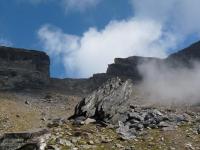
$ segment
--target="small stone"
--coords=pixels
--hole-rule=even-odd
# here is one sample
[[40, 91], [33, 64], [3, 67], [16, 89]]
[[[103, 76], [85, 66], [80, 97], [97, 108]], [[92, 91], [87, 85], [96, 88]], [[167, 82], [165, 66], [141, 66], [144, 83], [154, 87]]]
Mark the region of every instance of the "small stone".
[[87, 118], [84, 122], [86, 125], [91, 123], [95, 123], [97, 121], [95, 119]]
[[87, 142], [89, 143], [87, 144], [94, 145], [94, 141], [91, 140]]
[[177, 150], [173, 147], [169, 147], [169, 150]]
[[85, 123], [86, 118], [83, 116], [82, 116], [75, 118], [75, 120], [73, 121], [73, 125], [84, 125]]
[[47, 150], [60, 150], [60, 148], [58, 146], [54, 145], [48, 145], [47, 148]]
[[27, 99], [25, 102], [26, 105], [30, 105], [30, 103]]
[[74, 145], [75, 144], [82, 138], [78, 137], [72, 137], [71, 141]]
[[117, 143], [116, 146], [118, 148], [124, 148], [124, 146], [120, 144]]
[[51, 128], [56, 127], [57, 127], [63, 124], [62, 120], [63, 119], [60, 118], [52, 120], [52, 122], [48, 123], [47, 127]]
[[197, 129], [197, 133], [200, 134], [200, 124]]
[[163, 127], [162, 130], [165, 131], [172, 131], [176, 130], [176, 128], [172, 126], [168, 127]]
[[191, 143], [187, 143], [186, 145], [185, 143], [185, 148], [187, 148], [189, 150], [194, 150], [195, 149], [192, 145]]
[[43, 121], [46, 121], [46, 118], [44, 117], [40, 119]]
[[73, 145], [70, 141], [63, 139], [58, 138], [56, 141], [57, 143], [63, 145], [63, 146], [67, 146], [72, 147]]
[[112, 139], [107, 138], [103, 136], [101, 138], [101, 142], [104, 143], [108, 143], [112, 141]]
[[163, 121], [159, 123], [158, 126], [159, 127], [163, 128], [164, 127], [170, 127], [172, 125], [166, 122]]

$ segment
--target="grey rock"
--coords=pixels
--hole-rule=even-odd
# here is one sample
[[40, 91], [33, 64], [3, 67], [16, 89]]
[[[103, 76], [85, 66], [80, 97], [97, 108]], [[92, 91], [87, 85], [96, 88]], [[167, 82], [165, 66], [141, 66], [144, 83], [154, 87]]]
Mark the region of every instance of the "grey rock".
[[200, 124], [197, 128], [197, 133], [200, 134]]
[[48, 130], [44, 129], [42, 130], [34, 131], [30, 132], [14, 133], [7, 133], [2, 136], [0, 140], [0, 149], [5, 150], [12, 150], [16, 149], [23, 150], [44, 150], [46, 146], [46, 144], [50, 136], [50, 132]]
[[91, 123], [95, 123], [96, 121], [96, 120], [91, 118], [87, 118], [84, 122], [85, 125], [86, 123], [86, 125]]
[[55, 118], [57, 119], [53, 119], [49, 124], [48, 122], [47, 127], [51, 128], [60, 126], [66, 123], [66, 120], [63, 118]]
[[106, 122], [108, 122], [108, 121], [113, 124], [118, 124], [118, 121], [125, 120], [127, 120], [124, 118], [128, 115], [123, 114], [129, 110], [129, 106], [131, 103], [130, 97], [133, 91], [133, 86], [132, 81], [128, 80], [124, 82], [120, 79], [118, 78], [114, 78], [112, 79], [111, 79], [107, 82], [101, 87], [85, 98], [78, 104], [76, 108], [74, 117], [76, 118], [79, 116], [83, 116], [87, 118], [95, 118], [98, 122], [98, 120]]
[[67, 140], [65, 139], [59, 138], [55, 140], [57, 141], [56, 142], [61, 145], [70, 147], [74, 146], [74, 144]]
[[134, 139], [137, 135], [137, 133], [135, 129], [133, 128], [130, 129], [128, 125], [124, 125], [123, 123], [119, 121], [119, 127], [116, 131], [121, 137], [121, 138], [126, 140], [129, 139]]
[[73, 121], [73, 124], [76, 125], [84, 125], [86, 118], [87, 117], [82, 116], [78, 116], [80, 117], [76, 117]]

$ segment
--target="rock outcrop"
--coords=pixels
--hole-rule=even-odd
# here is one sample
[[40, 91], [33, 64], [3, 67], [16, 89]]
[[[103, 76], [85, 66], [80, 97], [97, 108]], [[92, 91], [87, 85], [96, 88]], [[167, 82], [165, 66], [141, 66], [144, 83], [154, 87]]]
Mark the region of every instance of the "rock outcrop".
[[93, 92], [87, 97], [82, 100], [77, 106], [75, 112], [75, 117], [95, 118], [97, 120], [111, 123], [116, 124], [120, 119], [126, 120], [126, 114], [123, 113], [128, 111], [130, 107], [132, 98], [130, 98], [133, 93], [134, 88], [131, 80], [123, 81], [119, 78], [112, 78], [114, 79], [109, 79], [103, 86]]
[[154, 107], [144, 104], [138, 102], [138, 98], [136, 95], [136, 89], [133, 84], [131, 80], [122, 81], [120, 78], [114, 78], [108, 80], [103, 86], [98, 89], [94, 91], [80, 102], [77, 106], [75, 110], [75, 114], [70, 118], [74, 119], [74, 124], [84, 124], [88, 118], [92, 118], [100, 122], [107, 124], [111, 124], [117, 127], [117, 131], [123, 139], [129, 139], [134, 138], [141, 134], [145, 128], [161, 128], [164, 130], [175, 130], [176, 126], [184, 122], [188, 122], [189, 118], [187, 114], [177, 114], [174, 112], [169, 112], [163, 109], [159, 110], [159, 108]]
[[192, 66], [194, 61], [200, 61], [200, 41], [199, 41], [186, 48], [168, 56], [166, 59], [152, 58], [146, 57], [134, 56], [126, 58], [115, 58], [114, 63], [109, 65], [107, 70], [106, 75], [114, 76], [118, 76], [132, 79], [135, 81], [140, 80], [143, 78], [138, 70], [138, 66], [141, 64], [146, 63], [151, 63], [152, 61], [157, 64], [162, 65], [164, 64], [169, 66], [172, 67], [190, 67]]
[[119, 127], [117, 131], [125, 138], [131, 138], [136, 136], [140, 133], [137, 131], [141, 131], [145, 128], [163, 128], [163, 130], [174, 130], [179, 123], [188, 121], [187, 114], [177, 114], [173, 112], [163, 111], [162, 113], [159, 109], [147, 106], [148, 105], [137, 105], [137, 98], [135, 90], [137, 90], [136, 86], [133, 83], [142, 79], [138, 67], [141, 64], [149, 63], [153, 62], [160, 67], [164, 66], [176, 68], [179, 67], [192, 67], [194, 61], [200, 61], [200, 41], [183, 50], [171, 55], [165, 59], [152, 58], [138, 57], [135, 56], [122, 59], [117, 57], [114, 64], [109, 65], [108, 69], [106, 74], [98, 74], [101, 76], [106, 76], [110, 78], [105, 83], [82, 100], [76, 107], [74, 116], [71, 118], [75, 118], [75, 123], [83, 122], [85, 119], [90, 118], [96, 119], [98, 121], [107, 123], [115, 125]]
[[109, 65], [107, 70], [106, 74], [112, 76], [119, 76], [123, 78], [129, 78], [135, 80], [140, 80], [142, 77], [138, 69], [138, 65], [142, 64], [143, 63], [148, 63], [152, 61], [160, 62], [163, 60], [156, 58], [147, 57], [131, 56], [133, 57], [123, 58], [115, 58], [114, 63]]
[[32, 50], [27, 50], [14, 48], [6, 47], [0, 47], [0, 88], [1, 90], [14, 89], [33, 88], [39, 88], [49, 82], [50, 75], [49, 74], [49, 69], [50, 61], [48, 56], [43, 52], [36, 51]]
[[0, 149], [3, 150], [45, 150], [45, 148], [47, 144], [48, 140], [50, 136], [50, 134], [48, 130], [44, 129], [42, 130], [40, 130], [31, 132], [13, 133], [7, 133], [2, 136], [0, 140]]

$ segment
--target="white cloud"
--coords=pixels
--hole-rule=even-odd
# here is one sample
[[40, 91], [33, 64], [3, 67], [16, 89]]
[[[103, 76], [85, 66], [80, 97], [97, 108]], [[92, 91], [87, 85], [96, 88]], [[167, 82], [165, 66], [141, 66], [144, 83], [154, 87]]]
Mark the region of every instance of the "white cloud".
[[84, 11], [89, 8], [95, 7], [101, 0], [62, 0], [63, 5], [65, 8], [66, 12], [77, 11], [82, 11], [80, 12]]
[[145, 18], [152, 19], [158, 21], [166, 28], [176, 32], [180, 34], [184, 34], [185, 35], [193, 33], [200, 32], [200, 11], [199, 7], [200, 5], [200, 1], [198, 0], [168, 0], [164, 1], [160, 0], [131, 0], [133, 7], [136, 16], [145, 19]]
[[[134, 55], [147, 56], [166, 57], [165, 49], [174, 44], [174, 39], [171, 38], [170, 35], [162, 33], [161, 25], [156, 22], [150, 20], [146, 21], [131, 19], [126, 21], [113, 21], [108, 24], [104, 29], [99, 31], [95, 28], [91, 28], [87, 31], [80, 37], [63, 33], [60, 29], [56, 29], [49, 26], [43, 26], [39, 31], [39, 36], [45, 47], [48, 51], [48, 53], [52, 56], [58, 55], [62, 56], [63, 61], [66, 66], [66, 72], [74, 71], [78, 71], [78, 77], [86, 77], [90, 76], [94, 73], [105, 72], [108, 63], [112, 63], [115, 57], [126, 57]], [[170, 41], [165, 44], [165, 40]], [[162, 40], [161, 37], [165, 37]]]
[[86, 11], [87, 9], [95, 7], [101, 0], [16, 0], [19, 2], [24, 2], [22, 3], [27, 2], [33, 4], [37, 4], [53, 2], [59, 5], [64, 8], [64, 9], [67, 13], [72, 12], [78, 12], [76, 11], [81, 12]]
[[61, 31], [60, 29], [47, 26], [43, 26], [39, 31], [39, 37], [45, 47], [51, 56], [59, 55], [66, 67], [66, 73], [72, 71], [76, 71], [78, 72], [77, 76], [82, 77], [86, 77], [90, 76], [94, 73], [102, 72], [106, 71], [107, 64], [112, 63], [115, 57], [126, 57], [134, 55], [162, 57], [166, 56], [167, 50], [171, 48], [175, 48], [177, 44], [184, 40], [188, 35], [200, 32], [200, 10], [198, 7], [200, 4], [200, 0], [169, 0], [165, 1], [157, 0], [131, 0], [134, 10], [134, 15], [130, 20], [112, 21], [101, 30], [91, 27], [86, 31], [84, 32], [82, 36], [70, 35]]

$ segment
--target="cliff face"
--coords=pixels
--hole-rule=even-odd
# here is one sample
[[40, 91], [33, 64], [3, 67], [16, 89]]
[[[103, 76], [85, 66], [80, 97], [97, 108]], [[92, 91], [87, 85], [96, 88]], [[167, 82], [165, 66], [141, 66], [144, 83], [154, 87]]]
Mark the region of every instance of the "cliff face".
[[179, 66], [189, 67], [191, 66], [193, 61], [200, 61], [200, 41], [199, 41], [184, 49], [179, 51], [176, 53], [170, 55], [165, 59], [152, 58], [135, 56], [130, 57], [126, 58], [116, 58], [114, 61], [114, 63], [109, 65], [106, 74], [108, 75], [124, 77], [133, 79], [134, 80], [140, 80], [141, 78], [141, 76], [138, 70], [138, 65], [142, 64], [143, 63], [149, 63], [153, 61], [161, 65], [163, 64], [168, 65], [171, 67], [181, 67]]
[[114, 63], [109, 65], [106, 74], [108, 75], [124, 77], [130, 78], [134, 80], [138, 80], [141, 79], [141, 76], [138, 70], [138, 65], [142, 63], [147, 63], [153, 61], [160, 62], [163, 60], [156, 58], [147, 57], [131, 56], [133, 57], [123, 58], [115, 58]]
[[40, 52], [32, 50], [27, 50], [14, 48], [4, 47], [0, 47], [0, 89], [15, 89], [28, 88], [26, 87], [33, 88], [39, 88], [44, 85], [48, 83], [50, 77], [49, 72], [49, 66], [50, 62], [49, 58], [44, 52]]

